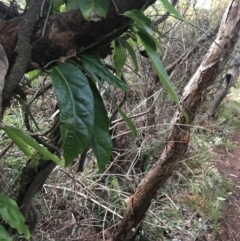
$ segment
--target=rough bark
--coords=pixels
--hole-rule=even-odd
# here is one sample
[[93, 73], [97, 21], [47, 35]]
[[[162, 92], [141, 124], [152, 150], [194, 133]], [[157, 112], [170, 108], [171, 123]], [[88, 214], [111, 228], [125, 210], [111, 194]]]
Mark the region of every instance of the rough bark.
[[[123, 240], [131, 230], [139, 224], [143, 219], [145, 214], [151, 203], [151, 200], [157, 196], [158, 189], [166, 182], [167, 178], [171, 175], [186, 151], [189, 142], [190, 132], [190, 128], [189, 124], [194, 120], [197, 111], [201, 103], [203, 91], [214, 82], [214, 81], [223, 68], [233, 50], [238, 39], [240, 24], [240, 2], [236, 0], [231, 0], [223, 16], [217, 36], [215, 40], [198, 69], [185, 88], [180, 101], [180, 108], [177, 108], [173, 117], [169, 135], [165, 144], [165, 147], [159, 159], [141, 182], [133, 195], [126, 200], [127, 205], [127, 209], [122, 220], [118, 225], [113, 240], [118, 241]], [[188, 119], [183, 114], [183, 110], [188, 115]]]
[[203, 119], [209, 119], [213, 117], [214, 117], [215, 114], [218, 108], [222, 101], [226, 96], [229, 92], [230, 88], [236, 84], [237, 79], [239, 75], [240, 59], [240, 54], [238, 53], [231, 62], [230, 68], [228, 70], [224, 76], [222, 86], [220, 90], [215, 94], [213, 100], [210, 105], [208, 109], [204, 115]]
[[[104, 57], [111, 53], [110, 42], [115, 38], [121, 35], [128, 27], [130, 23], [129, 18], [123, 17], [122, 13], [128, 10], [137, 9], [145, 9], [157, 0], [114, 0], [116, 7], [117, 5], [118, 13], [111, 0], [106, 18], [96, 22], [94, 21], [86, 21], [79, 10], [75, 10], [60, 14], [50, 16], [48, 19], [42, 18], [35, 27], [31, 40], [32, 53], [31, 57], [32, 65], [28, 67], [31, 69], [43, 67], [52, 60], [57, 60], [62, 56], [66, 56], [67, 52], [72, 49], [76, 49], [80, 53], [86, 52], [96, 54]], [[15, 60], [14, 51], [16, 47], [16, 43], [19, 27], [20, 19], [16, 18], [8, 22], [0, 22], [0, 42], [4, 48], [9, 59], [10, 69]], [[8, 90], [9, 83], [6, 83], [6, 86], [3, 97], [4, 100], [11, 94]]]
[[[34, 27], [37, 22], [38, 21], [42, 5], [44, 2], [44, 0], [35, 0], [30, 2], [29, 7], [29, 8], [24, 16], [20, 18], [19, 26], [18, 37], [16, 48], [17, 55], [16, 60], [14, 64], [11, 69], [10, 73], [7, 77], [6, 80], [6, 84], [4, 88], [5, 97], [3, 99], [10, 97], [10, 95], [14, 90], [20, 82], [28, 67], [31, 59], [31, 51], [32, 49], [30, 41]], [[8, 93], [8, 95], [5, 94]]]

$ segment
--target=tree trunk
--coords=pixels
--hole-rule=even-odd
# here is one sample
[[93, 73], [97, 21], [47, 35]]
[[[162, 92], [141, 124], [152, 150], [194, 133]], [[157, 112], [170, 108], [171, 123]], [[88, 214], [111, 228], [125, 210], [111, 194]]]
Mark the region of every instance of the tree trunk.
[[[184, 91], [180, 100], [180, 107], [175, 112], [173, 117], [169, 135], [166, 141], [164, 149], [159, 159], [141, 182], [133, 195], [126, 200], [127, 207], [123, 219], [118, 225], [113, 240], [118, 241], [123, 240], [143, 219], [152, 199], [157, 197], [157, 191], [166, 181], [168, 177], [172, 175], [173, 172], [185, 153], [189, 142], [190, 132], [190, 128], [189, 124], [194, 120], [197, 111], [201, 103], [203, 91], [214, 82], [217, 76], [222, 70], [234, 48], [238, 40], [238, 34], [240, 26], [240, 2], [236, 0], [231, 0], [223, 16], [217, 36], [214, 43], [211, 46], [200, 66], [194, 75], [190, 80]], [[187, 113], [188, 118], [185, 117]]]
[[240, 54], [238, 53], [231, 62], [230, 68], [229, 69], [225, 75], [223, 79], [223, 81], [222, 88], [215, 94], [214, 98], [205, 114], [203, 118], [208, 120], [214, 116], [219, 106], [222, 101], [226, 96], [229, 92], [230, 88], [235, 85], [239, 74], [240, 58]]

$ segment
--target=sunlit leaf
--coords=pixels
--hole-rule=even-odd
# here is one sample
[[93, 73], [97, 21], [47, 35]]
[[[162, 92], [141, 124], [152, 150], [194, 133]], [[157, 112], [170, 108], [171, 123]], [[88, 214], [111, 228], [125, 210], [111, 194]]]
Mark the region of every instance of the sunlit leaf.
[[62, 0], [53, 0], [53, 13], [57, 13], [61, 12], [61, 7], [64, 3], [64, 1]]
[[[20, 234], [24, 234], [24, 237], [27, 239], [31, 238], [30, 237], [30, 233], [28, 229], [25, 224], [25, 220], [22, 214], [19, 210], [16, 202], [12, 199], [5, 195], [1, 193], [0, 194], [0, 216], [13, 228], [17, 229], [18, 233]], [[0, 229], [0, 231], [0, 238], [2, 234]]]
[[5, 131], [8, 136], [19, 148], [28, 158], [31, 158], [33, 154], [32, 149], [30, 148], [32, 148], [42, 155], [46, 160], [51, 160], [57, 164], [61, 166], [63, 166], [63, 162], [55, 155], [53, 154], [44, 147], [40, 145], [31, 137], [25, 132], [19, 129], [15, 128], [11, 126], [5, 126], [1, 128]]
[[0, 227], [0, 240], [8, 241], [12, 241], [13, 240], [11, 236], [9, 234], [4, 228], [1, 224]]

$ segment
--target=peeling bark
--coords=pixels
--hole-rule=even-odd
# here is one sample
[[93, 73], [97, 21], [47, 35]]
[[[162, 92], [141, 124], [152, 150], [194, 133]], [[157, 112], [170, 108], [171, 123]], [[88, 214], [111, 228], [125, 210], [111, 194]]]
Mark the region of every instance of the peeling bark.
[[[131, 230], [139, 224], [143, 219], [145, 214], [151, 203], [151, 200], [157, 196], [157, 191], [166, 181], [168, 177], [172, 175], [173, 172], [185, 153], [189, 142], [190, 132], [190, 128], [189, 124], [194, 120], [197, 111], [201, 103], [203, 91], [214, 82], [217, 76], [222, 70], [229, 57], [233, 50], [238, 39], [238, 34], [240, 26], [240, 2], [236, 0], [231, 0], [223, 16], [217, 36], [214, 43], [211, 46], [200, 66], [194, 75], [190, 80], [184, 91], [180, 100], [180, 105], [182, 109], [177, 108], [173, 117], [169, 135], [166, 141], [164, 149], [159, 159], [141, 182], [133, 195], [127, 199], [128, 208], [125, 212], [123, 219], [118, 225], [113, 240], [118, 241], [123, 240]], [[186, 113], [188, 116], [188, 120], [185, 118], [181, 109]]]
[[235, 85], [238, 77], [239, 76], [240, 58], [240, 54], [238, 53], [231, 62], [230, 68], [229, 69], [226, 73], [223, 79], [223, 83], [221, 88], [215, 95], [208, 109], [204, 115], [203, 119], [208, 119], [208, 120], [214, 116], [218, 108], [222, 101], [226, 96], [229, 92], [231, 87]]

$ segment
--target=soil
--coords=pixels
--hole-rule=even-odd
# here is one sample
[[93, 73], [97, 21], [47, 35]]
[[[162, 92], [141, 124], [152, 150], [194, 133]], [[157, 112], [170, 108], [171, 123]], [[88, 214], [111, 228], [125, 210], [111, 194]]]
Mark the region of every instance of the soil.
[[234, 132], [231, 135], [232, 142], [235, 146], [235, 148], [232, 152], [228, 152], [222, 149], [218, 148], [214, 151], [216, 158], [216, 165], [219, 169], [226, 177], [232, 181], [233, 186], [232, 195], [228, 198], [227, 203], [227, 207], [226, 212], [223, 219], [217, 235], [215, 241], [240, 241], [240, 147], [240, 133]]

